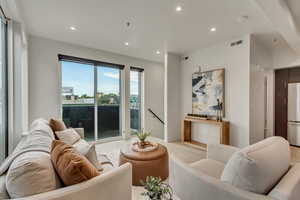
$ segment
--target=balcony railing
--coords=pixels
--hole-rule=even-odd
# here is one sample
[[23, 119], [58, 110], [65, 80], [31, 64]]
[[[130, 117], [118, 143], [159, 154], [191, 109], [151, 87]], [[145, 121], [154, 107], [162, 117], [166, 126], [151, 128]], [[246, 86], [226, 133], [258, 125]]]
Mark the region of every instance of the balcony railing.
[[[63, 119], [67, 126], [68, 127], [73, 127], [75, 128], [80, 127], [84, 128], [85, 132], [85, 138], [90, 141], [95, 139], [95, 119], [94, 115], [95, 109], [94, 104], [63, 104]], [[97, 107], [98, 117], [97, 125], [98, 129], [98, 135], [97, 139], [102, 139], [104, 138], [120, 136], [121, 135], [120, 118], [120, 105], [101, 105]], [[130, 112], [131, 118], [130, 122], [131, 124], [131, 128], [138, 130], [140, 129], [140, 125], [139, 121], [140, 117], [140, 113], [138, 109], [131, 109]]]

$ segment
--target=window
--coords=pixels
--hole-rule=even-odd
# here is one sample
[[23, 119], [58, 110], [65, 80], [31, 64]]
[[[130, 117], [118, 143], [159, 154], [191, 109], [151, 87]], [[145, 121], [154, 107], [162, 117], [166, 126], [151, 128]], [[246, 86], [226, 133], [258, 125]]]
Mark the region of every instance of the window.
[[85, 131], [85, 139], [90, 141], [95, 139], [95, 115], [94, 80], [94, 65], [83, 64], [71, 62], [62, 62], [62, 97], [63, 95], [62, 105], [63, 109], [62, 110], [63, 120], [67, 127], [72, 127], [77, 128], [82, 127]]
[[131, 66], [130, 77], [130, 128], [134, 131], [140, 131], [142, 127], [142, 118], [141, 120], [142, 112], [142, 84], [141, 84], [143, 69], [132, 67]]
[[121, 134], [120, 130], [121, 124], [120, 126], [121, 120], [121, 108], [120, 104], [121, 100], [120, 82], [121, 78], [121, 71], [122, 70], [103, 66], [97, 66], [97, 96], [98, 118], [98, 138], [104, 138], [120, 136]]
[[90, 141], [112, 137], [116, 137], [121, 135], [121, 77], [122, 66], [106, 63], [64, 56], [60, 56], [62, 77], [62, 117], [68, 127], [82, 127], [85, 131], [85, 139]]
[[6, 46], [7, 42], [6, 31], [6, 21], [3, 16], [0, 19], [0, 63], [1, 67], [0, 74], [1, 79], [0, 82], [0, 163], [4, 160], [8, 153], [8, 140], [7, 115], [8, 111], [7, 100], [7, 64], [6, 60], [7, 50]]

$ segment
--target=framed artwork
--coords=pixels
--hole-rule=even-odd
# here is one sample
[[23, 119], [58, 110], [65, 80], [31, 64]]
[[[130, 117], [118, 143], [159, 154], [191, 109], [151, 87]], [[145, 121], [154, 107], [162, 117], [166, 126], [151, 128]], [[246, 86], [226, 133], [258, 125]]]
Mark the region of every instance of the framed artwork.
[[224, 88], [225, 80], [225, 69], [218, 69], [216, 70], [208, 71], [204, 72], [194, 73], [192, 79], [192, 110], [194, 114], [213, 117], [218, 116], [218, 112], [221, 112], [222, 116], [225, 117], [225, 86]]

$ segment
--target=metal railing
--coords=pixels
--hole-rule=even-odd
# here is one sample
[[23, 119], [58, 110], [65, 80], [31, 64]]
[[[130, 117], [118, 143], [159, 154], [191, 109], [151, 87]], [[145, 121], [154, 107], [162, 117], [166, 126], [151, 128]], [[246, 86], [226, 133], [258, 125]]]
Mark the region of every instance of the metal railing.
[[162, 119], [161, 120], [159, 116], [152, 111], [152, 109], [148, 108], [148, 111], [156, 118], [163, 124], [165, 124], [163, 120]]

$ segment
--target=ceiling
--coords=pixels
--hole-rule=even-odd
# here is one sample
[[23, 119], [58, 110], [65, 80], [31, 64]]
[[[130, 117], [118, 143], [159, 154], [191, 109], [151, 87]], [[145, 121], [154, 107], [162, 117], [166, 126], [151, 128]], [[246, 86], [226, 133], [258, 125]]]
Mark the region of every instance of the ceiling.
[[[16, 0], [19, 7], [27, 29], [30, 34], [35, 35], [88, 47], [104, 50], [121, 54], [156, 61], [163, 61], [163, 53], [167, 51], [182, 55], [193, 51], [197, 49], [209, 46], [219, 42], [236, 38], [250, 33], [254, 33], [261, 37], [263, 41], [267, 44], [276, 36], [271, 24], [257, 4], [252, 0], [180, 0], [79, 0]], [[176, 12], [175, 9], [178, 4], [183, 8], [181, 12]], [[249, 20], [240, 20], [243, 15], [249, 16]], [[216, 32], [210, 32], [210, 27], [216, 27]], [[77, 31], [71, 31], [70, 26], [76, 27]], [[156, 54], [157, 49], [162, 53], [160, 55]], [[123, 44], [128, 41], [129, 47]], [[131, 22], [128, 28], [126, 22]]]
[[300, 24], [300, 1], [298, 0], [287, 0], [288, 7], [289, 7], [296, 22], [299, 28]]

